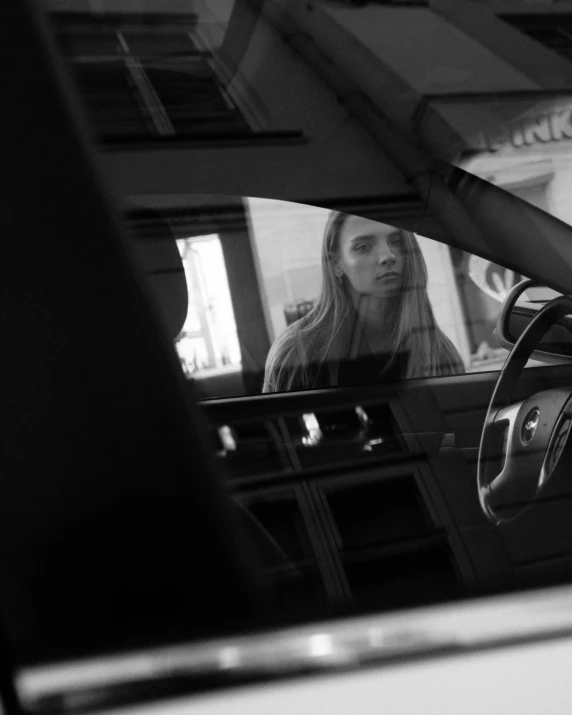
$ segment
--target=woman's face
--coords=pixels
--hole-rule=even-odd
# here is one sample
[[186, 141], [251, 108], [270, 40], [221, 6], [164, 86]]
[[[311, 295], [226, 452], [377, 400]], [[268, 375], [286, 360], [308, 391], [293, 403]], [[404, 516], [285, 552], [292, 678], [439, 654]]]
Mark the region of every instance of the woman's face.
[[404, 239], [400, 230], [388, 225], [378, 223], [361, 217], [349, 217], [344, 223], [340, 232], [338, 254], [334, 260], [335, 270], [343, 272], [355, 294], [383, 298], [397, 295], [403, 283], [405, 264]]

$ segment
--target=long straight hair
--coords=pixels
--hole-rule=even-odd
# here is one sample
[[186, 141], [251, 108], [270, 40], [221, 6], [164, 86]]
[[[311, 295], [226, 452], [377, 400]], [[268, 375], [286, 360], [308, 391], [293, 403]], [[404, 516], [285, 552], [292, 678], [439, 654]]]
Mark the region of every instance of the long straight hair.
[[[263, 392], [286, 391], [295, 388], [310, 388], [315, 386], [318, 367], [325, 363], [329, 371], [329, 382], [332, 387], [337, 384], [339, 362], [348, 358], [358, 316], [346, 287], [335, 275], [333, 261], [339, 253], [340, 232], [349, 215], [338, 212], [331, 212], [325, 228], [321, 254], [322, 283], [319, 297], [315, 305], [308, 314], [288, 327], [271, 347], [266, 364]], [[437, 325], [427, 293], [427, 267], [415, 235], [407, 231], [401, 231], [405, 258], [404, 274], [398, 302], [395, 324], [390, 338], [392, 349], [386, 368], [399, 355], [406, 359], [405, 377], [410, 378], [443, 375], [464, 372], [464, 367], [458, 351]]]

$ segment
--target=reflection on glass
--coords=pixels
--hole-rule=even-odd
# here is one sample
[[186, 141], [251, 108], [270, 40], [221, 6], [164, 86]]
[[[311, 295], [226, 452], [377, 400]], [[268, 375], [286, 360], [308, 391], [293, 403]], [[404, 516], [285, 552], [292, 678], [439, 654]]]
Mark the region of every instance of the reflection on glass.
[[95, 13], [86, 8], [55, 7], [56, 3], [49, 3], [55, 34], [79, 90], [83, 97], [98, 138], [103, 142], [182, 137], [198, 137], [228, 135], [250, 135], [253, 130], [239, 107], [240, 99], [230, 87], [229, 69], [219, 55], [233, 9], [234, 2], [200, 3], [158, 3], [154, 6], [137, 3], [118, 8], [116, 4], [101, 0]]
[[213, 197], [199, 200], [211, 230], [202, 235], [195, 224], [196, 206], [187, 215], [179, 208], [172, 224], [183, 226], [177, 234], [192, 236], [177, 241], [187, 277], [189, 300], [187, 319], [176, 344], [186, 374], [201, 382], [204, 397], [261, 393], [266, 372], [265, 392], [373, 383], [403, 379], [500, 369], [508, 352], [499, 346], [493, 333], [505, 294], [523, 277], [507, 268], [434, 240], [410, 233], [386, 223], [309, 206], [275, 200], [242, 198], [239, 212], [236, 198]]
[[309, 447], [318, 445], [322, 439], [322, 432], [318, 421], [314, 413], [303, 414], [302, 417], [307, 433], [302, 439], [302, 444]]
[[[568, 224], [572, 224], [572, 205], [569, 199], [572, 180], [572, 97], [555, 92], [541, 97], [533, 93], [529, 96], [512, 99], [508, 97], [485, 101], [471, 100], [465, 107], [465, 119], [472, 113], [470, 125], [475, 128], [475, 133], [467, 139], [470, 148], [457, 163], [460, 167], [541, 210]], [[470, 328], [475, 368], [502, 365], [504, 355], [495, 344], [492, 333], [498, 312], [498, 302], [502, 301], [512, 286], [524, 278], [504, 268], [475, 257], [465, 259], [469, 264], [457, 272], [458, 283], [463, 284], [463, 269], [467, 272], [473, 286], [465, 284], [461, 291], [477, 296], [482, 308], [472, 317]], [[502, 19], [548, 47], [558, 51], [562, 40], [570, 41], [570, 24], [564, 16], [506, 15]], [[538, 226], [538, 247], [540, 256], [543, 243], [549, 239]], [[518, 324], [521, 333], [524, 326]], [[561, 332], [561, 340], [567, 337]], [[515, 236], [515, 247], [519, 239]]]
[[514, 272], [480, 257], [472, 255], [459, 249], [451, 248], [451, 254], [456, 284], [465, 315], [466, 334], [469, 342], [470, 353], [468, 369], [475, 371], [500, 369], [504, 363], [507, 353], [505, 349], [498, 346], [494, 334], [497, 318], [503, 301], [510, 290], [522, 277]]

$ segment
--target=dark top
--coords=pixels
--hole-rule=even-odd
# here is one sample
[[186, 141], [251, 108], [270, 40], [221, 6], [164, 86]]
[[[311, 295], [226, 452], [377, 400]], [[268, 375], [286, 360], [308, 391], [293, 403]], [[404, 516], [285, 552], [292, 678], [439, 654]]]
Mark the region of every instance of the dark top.
[[394, 361], [388, 366], [381, 356], [371, 355], [342, 360], [338, 363], [338, 373], [336, 382], [332, 383], [329, 363], [322, 363], [310, 366], [309, 371], [314, 377], [310, 381], [309, 386], [303, 385], [301, 375], [298, 371], [290, 390], [301, 390], [309, 388], [316, 389], [338, 386], [351, 386], [400, 381], [406, 376], [407, 364], [407, 356], [402, 353], [397, 355]]

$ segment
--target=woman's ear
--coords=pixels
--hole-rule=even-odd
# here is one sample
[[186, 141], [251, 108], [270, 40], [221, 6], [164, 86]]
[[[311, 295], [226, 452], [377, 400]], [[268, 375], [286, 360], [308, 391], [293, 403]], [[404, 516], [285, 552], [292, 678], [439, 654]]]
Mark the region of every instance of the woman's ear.
[[332, 270], [334, 274], [337, 278], [339, 278], [344, 275], [343, 274], [343, 270], [339, 264], [339, 260], [334, 256], [330, 256], [330, 263], [332, 267]]

